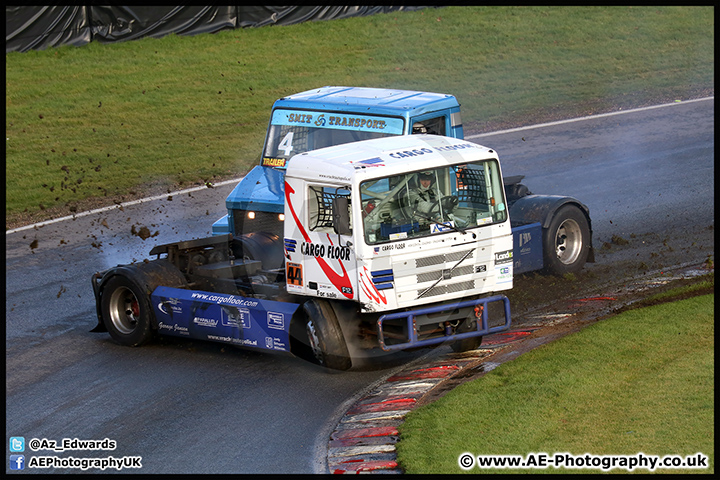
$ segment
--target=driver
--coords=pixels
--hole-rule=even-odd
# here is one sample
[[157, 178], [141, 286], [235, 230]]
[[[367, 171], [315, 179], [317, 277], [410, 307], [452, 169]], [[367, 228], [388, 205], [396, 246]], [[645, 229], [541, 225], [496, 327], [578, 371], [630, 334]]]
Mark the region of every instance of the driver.
[[418, 174], [418, 185], [410, 191], [410, 205], [414, 212], [419, 213], [423, 217], [431, 216], [431, 211], [441, 197], [436, 185], [434, 185], [434, 176], [432, 172], [427, 171]]

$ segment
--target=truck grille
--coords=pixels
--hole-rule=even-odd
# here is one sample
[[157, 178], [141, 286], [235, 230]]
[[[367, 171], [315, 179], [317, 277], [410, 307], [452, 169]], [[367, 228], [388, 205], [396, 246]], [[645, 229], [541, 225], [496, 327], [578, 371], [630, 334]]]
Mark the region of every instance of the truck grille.
[[453, 252], [446, 254], [423, 257], [415, 259], [415, 264], [416, 268], [420, 268], [435, 265], [445, 264], [447, 262], [456, 262], [463, 258], [467, 253], [468, 255], [469, 250], [463, 250], [465, 251]]
[[451, 284], [440, 283], [430, 290], [423, 294], [425, 289], [421, 289], [416, 292], [419, 297], [422, 293], [423, 299], [430, 296], [450, 294], [465, 291], [469, 291], [475, 289], [475, 280], [468, 280], [468, 281]]
[[[431, 281], [435, 281], [443, 276], [443, 270], [437, 270], [435, 271], [422, 273], [416, 275], [418, 284], [419, 283], [427, 282]], [[474, 265], [468, 265], [466, 266], [460, 266], [456, 268], [452, 271], [452, 277], [458, 277], [462, 275], [468, 275], [474, 272]]]
[[255, 219], [248, 218], [248, 211], [236, 209], [234, 209], [233, 213], [234, 233], [236, 236], [244, 233], [257, 232], [265, 232], [277, 235], [282, 239], [283, 231], [283, 222], [279, 220], [279, 213], [255, 211]]

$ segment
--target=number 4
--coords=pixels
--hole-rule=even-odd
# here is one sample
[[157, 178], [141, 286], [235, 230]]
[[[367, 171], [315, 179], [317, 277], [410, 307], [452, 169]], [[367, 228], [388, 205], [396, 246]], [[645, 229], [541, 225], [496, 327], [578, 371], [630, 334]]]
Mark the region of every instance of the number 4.
[[284, 151], [285, 156], [290, 156], [290, 153], [293, 149], [292, 143], [294, 134], [295, 133], [291, 131], [285, 136], [278, 146], [278, 150]]

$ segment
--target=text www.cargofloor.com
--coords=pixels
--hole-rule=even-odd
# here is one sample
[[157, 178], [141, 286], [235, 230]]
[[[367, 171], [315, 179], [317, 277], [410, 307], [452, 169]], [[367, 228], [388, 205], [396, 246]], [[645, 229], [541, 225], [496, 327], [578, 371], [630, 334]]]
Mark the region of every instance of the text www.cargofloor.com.
[[575, 455], [568, 453], [530, 453], [526, 455], [475, 455], [466, 452], [458, 456], [458, 464], [462, 470], [479, 469], [545, 469], [549, 468], [564, 469], [591, 469], [605, 471], [619, 469], [628, 471], [641, 470], [653, 471], [657, 469], [708, 469], [708, 457], [701, 453], [686, 456], [676, 455], [669, 455], [661, 456], [645, 454], [641, 452], [633, 455], [595, 455], [587, 453], [582, 455]]

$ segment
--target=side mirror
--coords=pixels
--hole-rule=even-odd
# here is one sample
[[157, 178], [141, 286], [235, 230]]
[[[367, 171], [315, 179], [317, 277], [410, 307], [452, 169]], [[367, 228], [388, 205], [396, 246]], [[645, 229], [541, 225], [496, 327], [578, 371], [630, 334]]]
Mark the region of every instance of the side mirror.
[[332, 212], [333, 222], [333, 227], [336, 234], [343, 235], [351, 235], [349, 207], [349, 198], [339, 196], [332, 199], [332, 203], [333, 213]]

